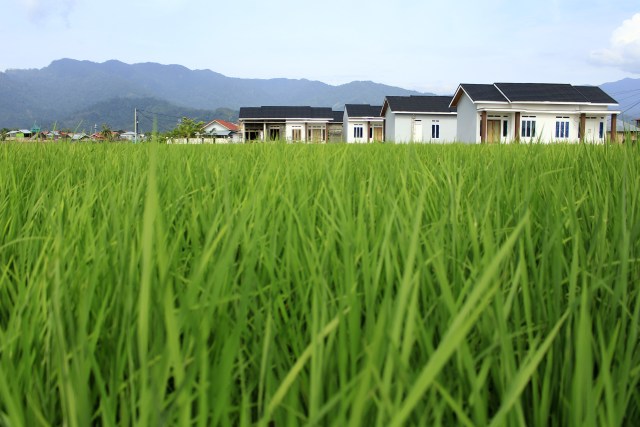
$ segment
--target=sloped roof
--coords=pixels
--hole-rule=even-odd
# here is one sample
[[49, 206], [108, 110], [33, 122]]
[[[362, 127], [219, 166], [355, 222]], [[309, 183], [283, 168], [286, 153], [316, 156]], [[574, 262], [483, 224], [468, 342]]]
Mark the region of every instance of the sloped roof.
[[230, 131], [238, 131], [239, 127], [233, 123], [223, 120], [219, 119], [215, 119], [205, 125], [205, 127], [206, 127], [214, 123], [217, 123], [221, 125]]
[[382, 106], [372, 106], [368, 104], [346, 104], [345, 109], [349, 117], [381, 117]]
[[448, 106], [452, 100], [450, 96], [413, 96], [387, 96], [385, 99], [385, 108], [388, 104], [388, 108], [395, 112], [437, 113], [449, 113], [456, 112], [456, 108]]
[[580, 93], [592, 103], [601, 104], [618, 104], [618, 102], [599, 87], [595, 86], [574, 86]]
[[344, 111], [333, 111], [333, 118], [332, 122], [335, 123], [343, 123], [344, 117], [343, 119], [344, 113]]
[[325, 107], [293, 106], [264, 106], [260, 107], [240, 107], [239, 119], [321, 119], [334, 120], [333, 112], [331, 108]]
[[473, 102], [505, 102], [509, 103], [520, 102], [543, 103], [547, 102], [556, 103], [575, 103], [608, 104], [616, 105], [617, 101], [607, 94], [601, 88], [594, 86], [574, 86], [570, 84], [538, 83], [496, 83], [492, 84], [461, 84], [451, 102], [452, 107], [458, 103], [463, 91], [470, 97]]
[[495, 83], [495, 85], [505, 96], [510, 102], [557, 102], [580, 103], [590, 102], [576, 88], [569, 84], [528, 83]]
[[474, 102], [507, 102], [504, 96], [498, 89], [495, 85], [491, 84], [461, 84], [460, 86], [468, 95]]

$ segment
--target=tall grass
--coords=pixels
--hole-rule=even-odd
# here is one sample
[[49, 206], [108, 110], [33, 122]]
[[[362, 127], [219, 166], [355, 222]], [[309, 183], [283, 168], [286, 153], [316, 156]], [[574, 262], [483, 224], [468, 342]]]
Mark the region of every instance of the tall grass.
[[640, 150], [634, 146], [310, 146], [269, 144], [244, 146], [74, 145], [4, 145], [0, 146], [0, 424], [17, 426], [158, 425], [534, 425], [635, 425], [640, 419]]

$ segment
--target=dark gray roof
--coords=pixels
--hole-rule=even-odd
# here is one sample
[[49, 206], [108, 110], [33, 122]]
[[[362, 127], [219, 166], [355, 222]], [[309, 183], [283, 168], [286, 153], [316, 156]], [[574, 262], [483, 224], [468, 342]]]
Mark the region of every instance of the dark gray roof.
[[492, 84], [462, 84], [460, 85], [463, 89], [469, 96], [474, 102], [507, 102], [507, 100], [496, 87]]
[[380, 117], [381, 115], [382, 106], [372, 106], [368, 104], [346, 104], [345, 109], [349, 117]]
[[608, 104], [618, 104], [615, 100], [598, 87], [592, 86], [575, 86], [568, 84], [530, 83], [497, 83], [493, 84], [461, 84], [461, 86], [474, 102], [558, 102], [581, 103]]
[[592, 103], [601, 104], [618, 104], [618, 102], [599, 87], [595, 86], [574, 86], [580, 93]]
[[560, 102], [581, 103], [590, 102], [576, 88], [569, 84], [528, 83], [496, 83], [495, 86], [512, 102]]
[[264, 106], [260, 107], [240, 107], [239, 119], [322, 119], [333, 120], [334, 116], [331, 108], [325, 107], [293, 106]]
[[450, 108], [451, 96], [415, 96], [387, 96], [386, 99], [390, 109], [395, 112], [408, 112], [431, 113], [448, 113], [457, 111], [455, 107]]
[[343, 123], [343, 121], [344, 111], [332, 111], [333, 115], [333, 123]]

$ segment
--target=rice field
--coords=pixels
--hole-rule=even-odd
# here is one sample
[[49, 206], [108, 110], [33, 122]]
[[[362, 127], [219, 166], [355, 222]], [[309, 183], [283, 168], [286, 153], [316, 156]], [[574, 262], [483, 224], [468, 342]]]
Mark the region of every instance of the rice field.
[[164, 146], [163, 145], [0, 144], [0, 426], [171, 425], [188, 426], [303, 425], [370, 426], [434, 425], [491, 426], [623, 426], [640, 424], [640, 148], [636, 146], [509, 146], [325, 145]]

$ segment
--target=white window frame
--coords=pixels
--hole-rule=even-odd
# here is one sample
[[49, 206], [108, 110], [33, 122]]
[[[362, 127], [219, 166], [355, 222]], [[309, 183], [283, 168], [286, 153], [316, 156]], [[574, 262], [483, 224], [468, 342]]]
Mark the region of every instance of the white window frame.
[[559, 140], [565, 140], [569, 139], [570, 135], [570, 121], [568, 116], [556, 116], [555, 133], [555, 138]]
[[364, 134], [364, 125], [360, 124], [356, 124], [355, 126], [354, 124], [353, 131], [354, 129], [353, 135], [355, 139], [362, 139]]
[[440, 139], [440, 125], [439, 120], [432, 120], [431, 133], [431, 139]]
[[522, 116], [521, 121], [521, 138], [536, 138], [536, 116]]

